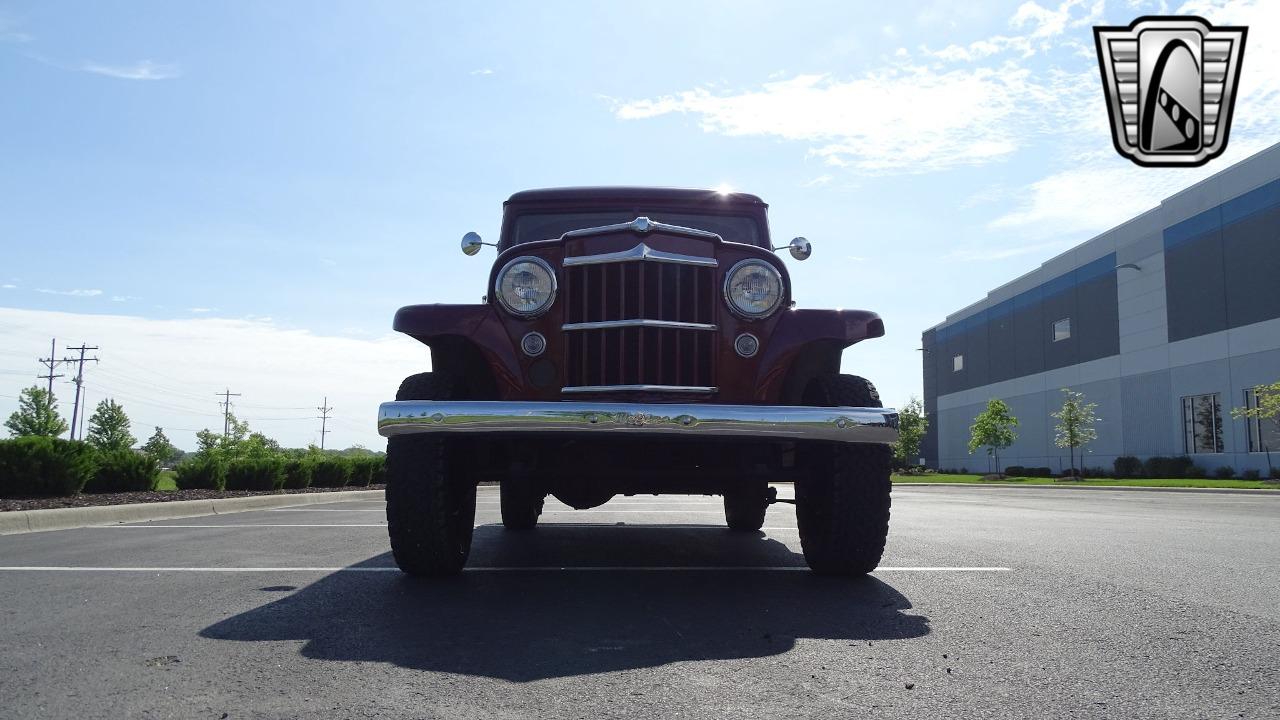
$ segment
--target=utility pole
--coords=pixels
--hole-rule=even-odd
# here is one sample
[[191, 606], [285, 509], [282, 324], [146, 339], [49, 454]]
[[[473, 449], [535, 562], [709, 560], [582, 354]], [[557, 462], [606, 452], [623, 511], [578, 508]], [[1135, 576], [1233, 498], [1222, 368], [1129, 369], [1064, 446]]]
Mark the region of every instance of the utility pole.
[[55, 358], [56, 346], [56, 338], [51, 340], [51, 350], [49, 358], [40, 358], [39, 361], [42, 365], [46, 366], [48, 370], [47, 374], [37, 376], [38, 379], [48, 379], [48, 388], [50, 407], [52, 407], [52, 397], [53, 379], [65, 376], [62, 374], [54, 374], [53, 370], [64, 361]]
[[85, 353], [90, 350], [99, 350], [98, 346], [87, 346], [83, 344], [78, 347], [67, 346], [67, 350], [79, 352], [79, 358], [64, 358], [61, 362], [70, 363], [77, 363], [76, 375], [72, 381], [76, 386], [76, 394], [73, 406], [73, 413], [70, 426], [71, 432], [71, 439], [76, 439], [77, 420], [80, 414], [81, 390], [83, 383], [83, 375], [84, 363], [88, 361], [99, 362], [99, 357], [86, 358]]
[[322, 420], [321, 440], [320, 447], [323, 451], [325, 447], [325, 437], [328, 431], [327, 428], [327, 421], [329, 418], [329, 414], [333, 408], [327, 405], [327, 396], [325, 396], [321, 406], [316, 409], [322, 412], [323, 414], [317, 418]]
[[239, 397], [242, 393], [232, 393], [226, 388], [223, 393], [214, 393], [217, 395], [224, 398], [220, 404], [224, 409], [224, 438], [228, 437], [230, 428], [229, 423], [231, 402], [230, 404], [230, 397]]

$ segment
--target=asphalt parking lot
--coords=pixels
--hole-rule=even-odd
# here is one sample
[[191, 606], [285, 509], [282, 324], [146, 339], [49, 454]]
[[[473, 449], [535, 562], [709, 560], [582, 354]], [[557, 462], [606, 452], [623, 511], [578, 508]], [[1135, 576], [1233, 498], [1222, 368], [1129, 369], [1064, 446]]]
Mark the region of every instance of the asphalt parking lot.
[[843, 717], [1280, 717], [1280, 497], [1243, 494], [1000, 488], [909, 487], [896, 489], [889, 547], [880, 572], [857, 580], [816, 577], [802, 567], [793, 507], [774, 505], [762, 533], [741, 535], [725, 531], [718, 497], [624, 497], [591, 511], [573, 511], [550, 500], [540, 528], [529, 534], [507, 533], [499, 525], [496, 488], [482, 488], [470, 569], [459, 578], [421, 582], [398, 574], [388, 553], [382, 501], [345, 502], [181, 520], [0, 537], [0, 693], [4, 717]]

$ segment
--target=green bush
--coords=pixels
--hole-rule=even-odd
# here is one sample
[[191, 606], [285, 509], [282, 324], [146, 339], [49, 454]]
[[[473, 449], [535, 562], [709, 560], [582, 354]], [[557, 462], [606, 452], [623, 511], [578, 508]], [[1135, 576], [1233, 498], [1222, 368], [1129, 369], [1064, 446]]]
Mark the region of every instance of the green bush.
[[99, 453], [99, 461], [97, 470], [82, 490], [87, 493], [104, 493], [146, 491], [154, 491], [160, 476], [158, 463], [151, 457], [126, 449]]
[[226, 473], [225, 490], [269, 491], [281, 489], [285, 481], [285, 466], [281, 459], [274, 457], [255, 457], [253, 458], [240, 458], [232, 461], [227, 467]]
[[1197, 472], [1196, 467], [1190, 457], [1189, 456], [1169, 457], [1155, 456], [1147, 459], [1144, 464], [1144, 475], [1150, 478], [1191, 478], [1204, 476], [1203, 470], [1199, 470], [1197, 474], [1190, 474]]
[[1261, 476], [1261, 472], [1256, 469], [1247, 469], [1242, 474], [1242, 478], [1246, 480], [1259, 480]]
[[1136, 456], [1122, 456], [1116, 458], [1113, 464], [1114, 474], [1116, 478], [1135, 478], [1141, 476], [1143, 472], [1143, 464]]
[[386, 459], [385, 455], [377, 455], [370, 461], [374, 466], [371, 484], [380, 485], [386, 483]]
[[284, 466], [285, 478], [283, 487], [287, 489], [305, 489], [312, 484], [313, 461], [305, 458], [291, 458], [286, 461]]
[[1004, 473], [1005, 475], [1015, 477], [1026, 477], [1026, 469], [1024, 466], [1016, 465], [1006, 466]]
[[371, 458], [365, 457], [354, 457], [349, 459], [349, 463], [351, 470], [348, 482], [349, 486], [361, 487], [367, 486], [371, 483], [374, 470], [374, 465], [370, 463]]
[[199, 489], [224, 490], [226, 485], [226, 465], [215, 458], [196, 456], [183, 462], [175, 467], [175, 483], [180, 490]]
[[1026, 477], [1031, 477], [1047, 478], [1053, 476], [1053, 471], [1048, 467], [1040, 466], [1042, 467], [1028, 467], [1024, 469]]
[[94, 474], [97, 463], [97, 453], [86, 443], [47, 437], [30, 436], [0, 441], [0, 496], [13, 497], [44, 496], [67, 496], [79, 493]]
[[1192, 465], [1183, 473], [1182, 477], [1190, 479], [1206, 478], [1206, 473], [1204, 469], [1198, 466]]
[[1235, 477], [1235, 470], [1230, 466], [1219, 466], [1214, 472], [1215, 477], [1219, 479], [1231, 479]]
[[1099, 479], [1100, 478], [1107, 478], [1108, 476], [1107, 470], [1103, 467], [1086, 467], [1081, 469], [1082, 477]]
[[312, 487], [343, 487], [349, 483], [352, 473], [351, 463], [342, 457], [332, 456], [315, 459], [312, 469]]

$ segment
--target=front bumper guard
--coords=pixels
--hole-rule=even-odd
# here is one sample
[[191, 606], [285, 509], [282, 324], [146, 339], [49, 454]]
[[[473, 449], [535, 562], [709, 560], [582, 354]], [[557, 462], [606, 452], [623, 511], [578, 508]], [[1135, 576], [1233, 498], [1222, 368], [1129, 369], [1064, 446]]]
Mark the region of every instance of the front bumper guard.
[[607, 435], [733, 439], [816, 440], [855, 443], [893, 444], [898, 440], [898, 415], [895, 409], [881, 408], [603, 402], [461, 401], [397, 401], [380, 404], [377, 431], [384, 437], [412, 434], [455, 434], [482, 433], [500, 435]]

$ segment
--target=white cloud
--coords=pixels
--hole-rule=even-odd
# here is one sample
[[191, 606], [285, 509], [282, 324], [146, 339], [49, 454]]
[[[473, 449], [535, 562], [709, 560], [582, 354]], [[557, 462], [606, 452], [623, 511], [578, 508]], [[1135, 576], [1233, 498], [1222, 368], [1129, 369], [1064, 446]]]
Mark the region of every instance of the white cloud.
[[216, 308], [196, 307], [188, 308], [188, 312], [199, 314], [205, 314], [216, 311]]
[[969, 262], [1002, 260], [1057, 249], [1065, 249], [1069, 243], [1065, 240], [1056, 240], [1056, 241], [1001, 247], [993, 247], [989, 246], [957, 249], [947, 254], [947, 259]]
[[823, 174], [803, 183], [801, 186], [806, 188], [813, 187], [819, 187], [827, 185], [834, 179], [832, 175], [828, 174]]
[[922, 172], [961, 165], [985, 163], [1009, 154], [1019, 147], [1019, 139], [1007, 131], [1006, 124], [1033, 111], [1031, 100], [1040, 95], [1027, 70], [1012, 65], [940, 72], [926, 67], [893, 67], [844, 82], [825, 75], [807, 75], [762, 85], [760, 89], [725, 95], [699, 88], [664, 97], [620, 103], [614, 111], [623, 120], [651, 118], [674, 113], [698, 115], [703, 130], [730, 136], [774, 136], [813, 143], [811, 152], [833, 166], [849, 166], [868, 171]]
[[128, 295], [113, 295], [110, 299], [114, 302], [125, 302], [137, 300], [141, 299], [140, 297]]
[[[227, 387], [243, 395], [235, 400], [235, 412], [257, 429], [287, 446], [303, 446], [319, 439], [319, 424], [312, 409], [327, 395], [335, 416], [327, 442], [330, 447], [344, 447], [357, 443], [379, 449], [384, 446], [375, 429], [377, 404], [392, 398], [402, 377], [429, 369], [428, 348], [400, 333], [369, 339], [327, 336], [283, 328], [269, 322], [213, 318], [156, 320], [120, 315], [95, 315], [0, 308], [0, 346], [12, 351], [29, 351], [31, 359], [47, 353], [50, 335], [72, 344], [99, 345], [99, 363], [85, 367], [87, 398], [90, 407], [110, 395], [123, 404], [133, 421], [133, 434], [144, 440], [158, 423], [179, 447], [195, 449], [194, 430], [222, 426], [215, 393]], [[63, 415], [70, 416], [71, 386], [55, 385]], [[16, 377], [0, 383], [0, 395], [16, 396], [24, 381]], [[7, 417], [17, 402], [0, 396], [0, 416]]]
[[1011, 20], [1011, 25], [1020, 28], [1032, 26], [1031, 36], [1039, 38], [1056, 36], [1062, 34], [1066, 27], [1070, 3], [1064, 3], [1056, 11], [1045, 8], [1035, 2], [1026, 2], [1019, 6]]
[[17, 287], [16, 285], [8, 283], [5, 284], [1, 285], [0, 284], [0, 289], [16, 289]]
[[492, 75], [496, 72], [489, 68], [481, 68], [470, 71], [469, 75], [476, 76], [483, 76]]
[[1226, 154], [1214, 162], [1198, 168], [1152, 170], [1135, 166], [1113, 155], [1096, 158], [1071, 168], [1054, 173], [1032, 184], [1016, 207], [992, 220], [988, 226], [993, 229], [1015, 230], [1025, 237], [1038, 237], [1091, 234], [1107, 230], [1159, 205], [1162, 200], [1268, 146], [1271, 139], [1233, 139]]
[[81, 70], [92, 73], [120, 79], [135, 80], [161, 80], [177, 78], [181, 75], [181, 70], [176, 65], [155, 63], [149, 60], [145, 60], [129, 65], [107, 65], [91, 62], [87, 62], [80, 66]]
[[82, 289], [60, 290], [45, 288], [38, 288], [36, 292], [47, 294], [56, 295], [80, 297], [93, 297], [101, 295], [103, 291], [99, 289]]

